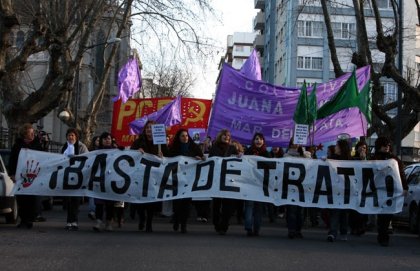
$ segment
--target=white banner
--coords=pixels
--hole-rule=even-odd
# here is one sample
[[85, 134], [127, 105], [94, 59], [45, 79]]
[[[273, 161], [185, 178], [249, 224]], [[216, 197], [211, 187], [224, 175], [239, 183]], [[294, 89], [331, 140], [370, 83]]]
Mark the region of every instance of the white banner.
[[307, 207], [354, 209], [362, 213], [396, 213], [401, 211], [403, 203], [403, 192], [397, 164], [394, 160], [378, 161], [345, 161], [331, 160], [327, 161], [295, 158], [286, 158], [272, 159], [255, 156], [229, 157], [213, 157], [203, 161], [198, 161], [188, 157], [161, 158], [147, 154], [142, 154], [138, 151], [100, 150], [69, 158], [63, 155], [22, 149], [20, 155], [16, 174], [17, 182], [14, 189], [15, 194], [23, 194], [57, 196], [86, 196], [105, 199], [137, 203], [195, 197], [217, 197], [269, 202], [279, 205], [291, 204]]

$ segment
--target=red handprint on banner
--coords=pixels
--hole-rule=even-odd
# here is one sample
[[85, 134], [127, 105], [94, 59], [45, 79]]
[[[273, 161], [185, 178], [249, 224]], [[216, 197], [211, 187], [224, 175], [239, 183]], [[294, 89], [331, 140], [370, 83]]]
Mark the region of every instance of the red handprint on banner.
[[36, 161], [32, 160], [30, 161], [32, 162], [27, 161], [26, 164], [26, 171], [23, 175], [21, 172], [21, 176], [23, 179], [22, 186], [25, 188], [29, 187], [34, 181], [36, 177], [37, 177], [40, 170], [39, 166], [39, 162], [36, 162], [36, 164], [33, 163]]

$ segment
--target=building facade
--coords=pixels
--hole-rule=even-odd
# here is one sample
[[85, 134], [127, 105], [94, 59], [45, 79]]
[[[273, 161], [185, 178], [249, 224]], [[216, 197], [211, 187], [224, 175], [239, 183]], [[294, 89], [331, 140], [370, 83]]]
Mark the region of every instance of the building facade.
[[[263, 53], [263, 80], [276, 85], [295, 86], [301, 86], [305, 80], [309, 84], [325, 82], [335, 78], [328, 43], [324, 18], [321, 5], [319, 0], [299, 0], [295, 1], [279, 0], [254, 0], [254, 7], [258, 10], [254, 22], [254, 30], [257, 34], [254, 43]], [[352, 55], [356, 50], [356, 24], [352, 0], [341, 0], [339, 1], [328, 1], [329, 9], [338, 57], [343, 71], [349, 72], [353, 70], [354, 66], [351, 62]], [[418, 77], [420, 64], [420, 41], [416, 38], [419, 31], [416, 26], [417, 22], [417, 9], [414, 1], [403, 1], [403, 51], [398, 57], [402, 57], [404, 74], [411, 73], [418, 76], [412, 76], [415, 81]], [[376, 1], [382, 17], [383, 29], [392, 29], [395, 24], [391, 0]], [[409, 153], [420, 153], [420, 142], [419, 125], [417, 125], [413, 132], [402, 141], [402, 152]], [[383, 103], [389, 103], [397, 100], [398, 88], [395, 82], [384, 77], [381, 81], [384, 91], [384, 98]], [[364, 12], [367, 17], [366, 24], [369, 37], [375, 37], [376, 26], [370, 1], [365, 1], [365, 7]], [[374, 63], [373, 69], [380, 69], [384, 59], [384, 54], [373, 48], [372, 55]], [[394, 109], [387, 112], [391, 116], [398, 112]], [[264, 39], [263, 47], [258, 39]], [[407, 157], [408, 162], [413, 162]]]

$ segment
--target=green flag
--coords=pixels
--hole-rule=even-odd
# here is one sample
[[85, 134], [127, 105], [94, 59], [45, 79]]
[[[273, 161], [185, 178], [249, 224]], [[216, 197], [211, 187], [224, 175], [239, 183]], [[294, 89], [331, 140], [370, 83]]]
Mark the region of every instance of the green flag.
[[317, 115], [317, 119], [321, 119], [347, 108], [355, 107], [359, 106], [359, 101], [357, 84], [355, 72], [354, 70], [352, 74], [331, 100], [326, 103], [318, 110]]
[[304, 82], [303, 86], [302, 86], [298, 102], [297, 103], [293, 119], [297, 124], [308, 124], [308, 106], [307, 95], [306, 82]]
[[314, 122], [317, 118], [317, 103], [316, 92], [317, 84], [315, 83], [312, 88], [312, 91], [308, 98], [308, 124], [313, 124]]
[[372, 102], [370, 92], [371, 88], [370, 84], [370, 80], [368, 80], [368, 81], [365, 85], [362, 90], [359, 94], [359, 106], [358, 106], [360, 110], [365, 116], [368, 123], [371, 123], [372, 119], [371, 109], [372, 107]]

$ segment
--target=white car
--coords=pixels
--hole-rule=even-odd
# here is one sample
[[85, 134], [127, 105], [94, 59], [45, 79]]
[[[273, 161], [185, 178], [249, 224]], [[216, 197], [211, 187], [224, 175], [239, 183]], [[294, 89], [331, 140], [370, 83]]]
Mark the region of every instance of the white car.
[[419, 232], [420, 226], [420, 163], [416, 163], [408, 166], [404, 169], [404, 171], [407, 181], [409, 189], [408, 188], [408, 193], [404, 200], [403, 208], [401, 213], [395, 215], [396, 219], [406, 221], [408, 221], [409, 229], [411, 232], [415, 233]]
[[[12, 191], [14, 184], [9, 176], [5, 165], [3, 161], [2, 156], [0, 156], [0, 215], [4, 215], [6, 219], [6, 223], [16, 223], [17, 217], [18, 216], [16, 198], [10, 195]], [[1, 154], [3, 155], [3, 151]]]

